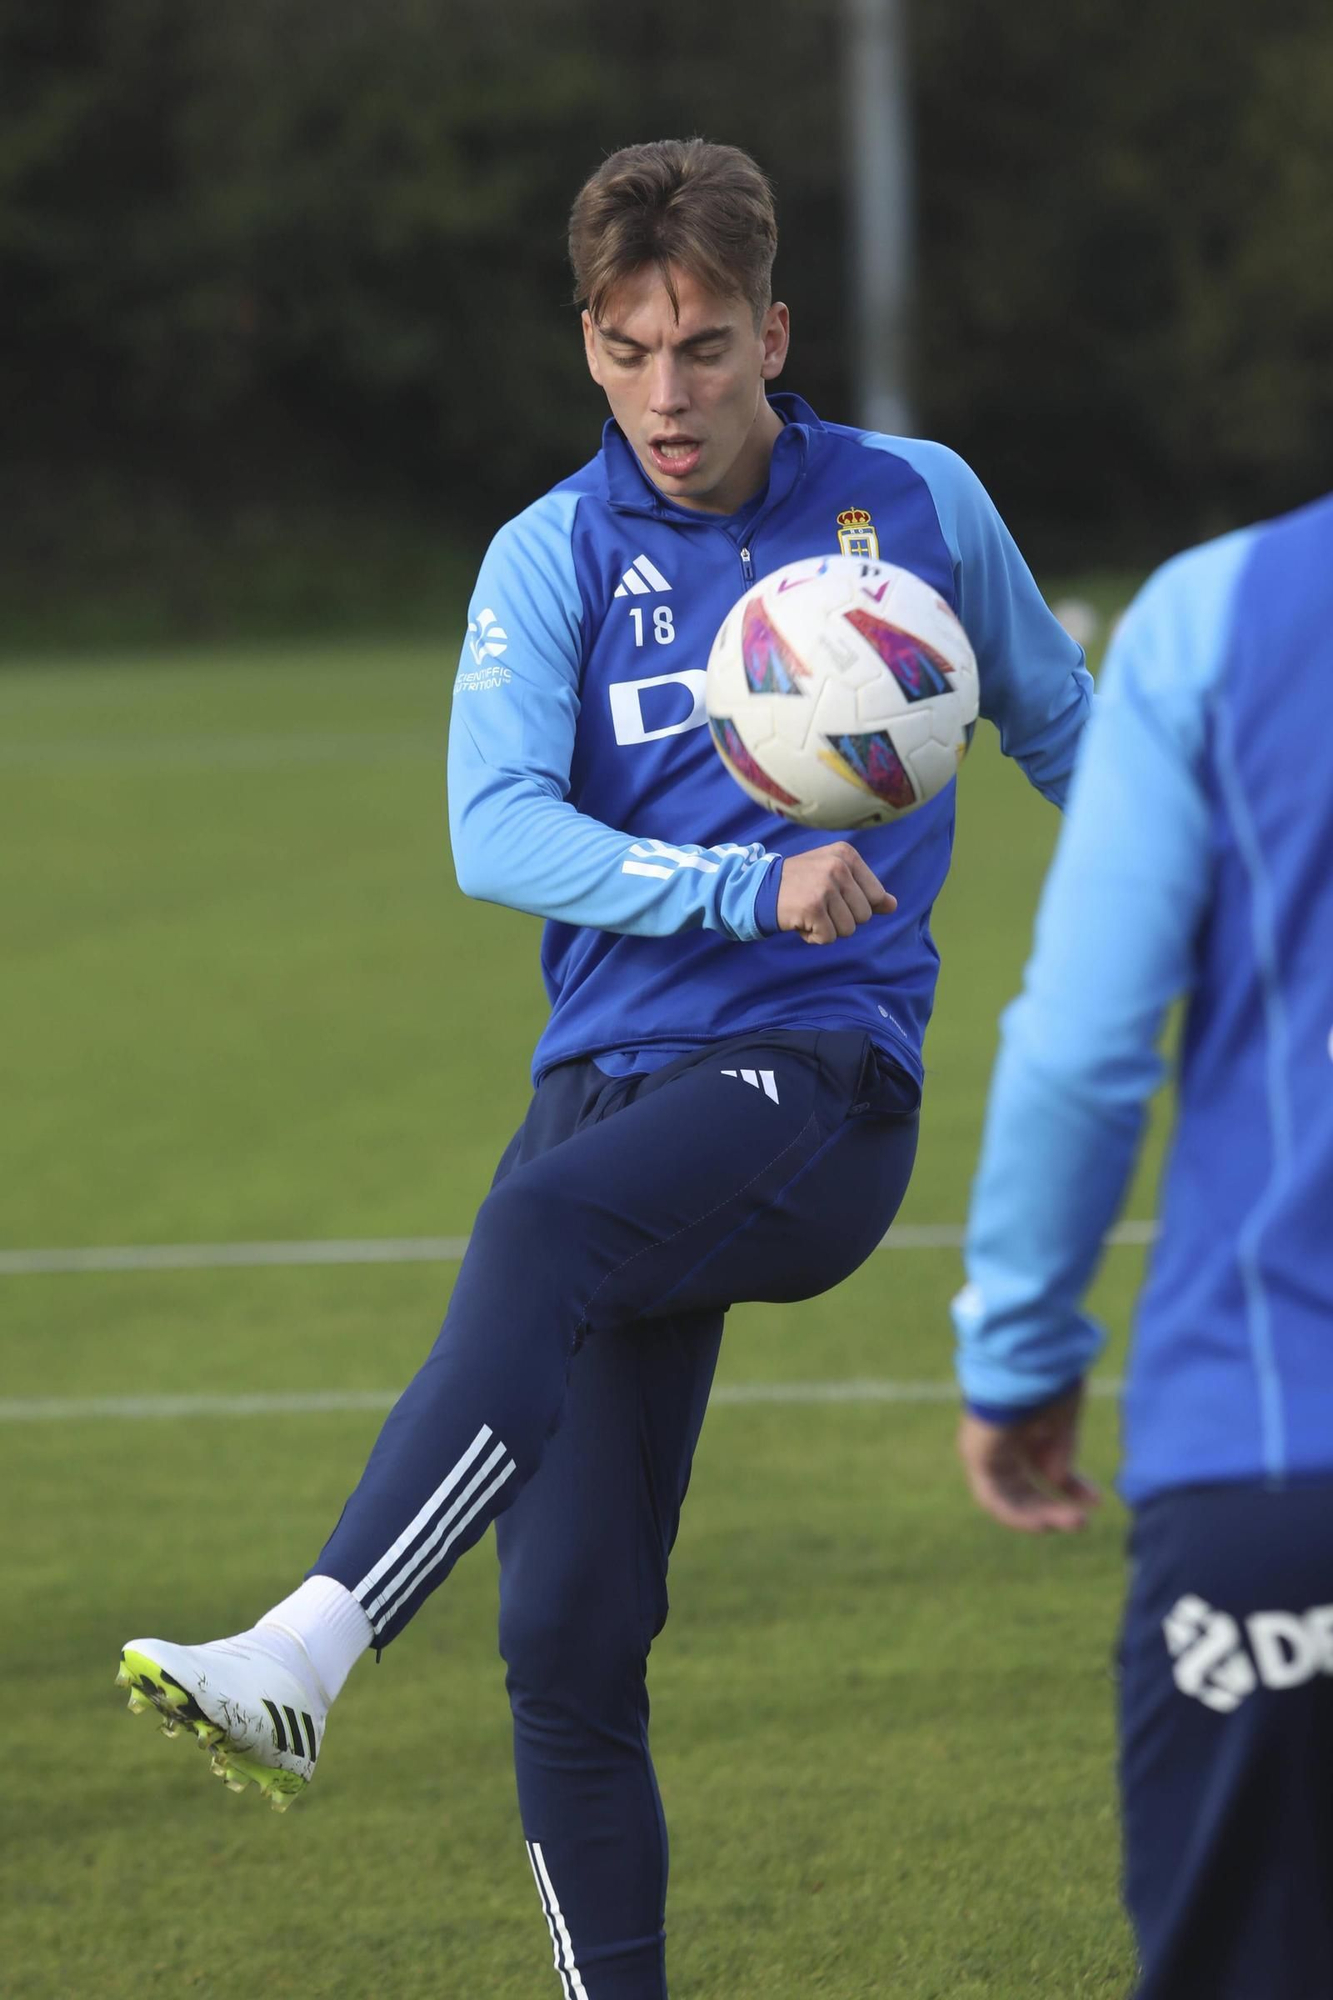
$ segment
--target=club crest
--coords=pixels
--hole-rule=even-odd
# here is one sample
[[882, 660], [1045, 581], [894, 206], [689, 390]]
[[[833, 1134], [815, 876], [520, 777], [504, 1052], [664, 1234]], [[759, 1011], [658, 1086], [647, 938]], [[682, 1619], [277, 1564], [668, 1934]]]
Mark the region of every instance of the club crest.
[[839, 513], [837, 517], [838, 540], [842, 554], [878, 562], [880, 554], [877, 534], [870, 512], [861, 508], [850, 508]]

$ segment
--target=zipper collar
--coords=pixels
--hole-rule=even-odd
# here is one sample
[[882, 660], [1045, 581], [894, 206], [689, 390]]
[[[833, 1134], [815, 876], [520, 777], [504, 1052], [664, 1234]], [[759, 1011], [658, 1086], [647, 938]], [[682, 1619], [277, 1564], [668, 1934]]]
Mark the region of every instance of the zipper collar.
[[[721, 517], [669, 504], [644, 472], [632, 448], [614, 419], [608, 419], [603, 429], [601, 454], [605, 468], [608, 503], [615, 512], [670, 520], [676, 525], [721, 525]], [[785, 391], [768, 398], [783, 419], [783, 428], [774, 442], [764, 512], [787, 497], [805, 468], [812, 437], [825, 429], [815, 411], [799, 396]]]

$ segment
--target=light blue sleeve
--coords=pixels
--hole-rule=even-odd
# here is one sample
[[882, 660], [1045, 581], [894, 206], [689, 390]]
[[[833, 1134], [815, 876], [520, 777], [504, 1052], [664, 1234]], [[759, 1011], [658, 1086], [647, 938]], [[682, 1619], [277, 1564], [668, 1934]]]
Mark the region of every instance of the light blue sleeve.
[[888, 437], [881, 444], [909, 463], [930, 488], [941, 529], [952, 555], [958, 612], [978, 660], [981, 714], [998, 728], [1003, 751], [1020, 763], [1033, 785], [1055, 804], [1064, 805], [1081, 734], [1092, 703], [1092, 684], [1081, 649], [1064, 631], [1045, 602], [1021, 554], [980, 480], [957, 454], [936, 442]]
[[1232, 591], [1252, 538], [1247, 530], [1177, 558], [1152, 577], [1123, 619], [1104, 668], [1057, 851], [1043, 893], [1023, 993], [1005, 1012], [966, 1237], [967, 1284], [954, 1303], [959, 1378], [968, 1404], [994, 1418], [1034, 1406], [1081, 1378], [1105, 1337], [1078, 1306], [1129, 1180], [1148, 1099], [1163, 1074], [1157, 1046], [1167, 1008], [1190, 983], [1196, 932], [1210, 895], [1210, 817], [1202, 783], [1207, 701], [1223, 659]]
[[757, 909], [774, 858], [759, 845], [708, 847], [636, 837], [580, 813], [569, 800], [571, 762], [579, 713], [584, 611], [570, 547], [576, 496], [557, 491], [502, 528], [485, 557], [469, 610], [468, 631], [455, 684], [449, 746], [449, 811], [455, 867], [464, 894], [570, 924], [640, 935], [666, 935], [702, 926], [748, 942], [775, 926], [771, 896]]

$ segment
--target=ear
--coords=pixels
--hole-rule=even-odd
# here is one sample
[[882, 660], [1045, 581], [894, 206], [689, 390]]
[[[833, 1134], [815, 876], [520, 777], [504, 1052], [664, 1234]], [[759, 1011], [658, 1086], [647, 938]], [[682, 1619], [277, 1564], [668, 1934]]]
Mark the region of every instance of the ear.
[[768, 381], [775, 379], [784, 367], [790, 340], [789, 310], [783, 302], [774, 302], [767, 310], [760, 329], [760, 336], [763, 347], [763, 359], [761, 365], [761, 378]]
[[590, 314], [585, 308], [581, 315], [581, 321], [586, 362], [591, 376], [599, 386], [604, 386], [596, 344], [596, 330]]

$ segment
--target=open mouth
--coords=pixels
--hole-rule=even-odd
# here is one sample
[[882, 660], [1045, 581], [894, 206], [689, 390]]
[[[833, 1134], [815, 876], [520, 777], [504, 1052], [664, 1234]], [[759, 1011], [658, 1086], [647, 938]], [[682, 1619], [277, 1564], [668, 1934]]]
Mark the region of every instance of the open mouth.
[[666, 476], [677, 478], [685, 477], [696, 469], [701, 456], [702, 445], [692, 438], [660, 436], [649, 440], [648, 450], [655, 469]]

